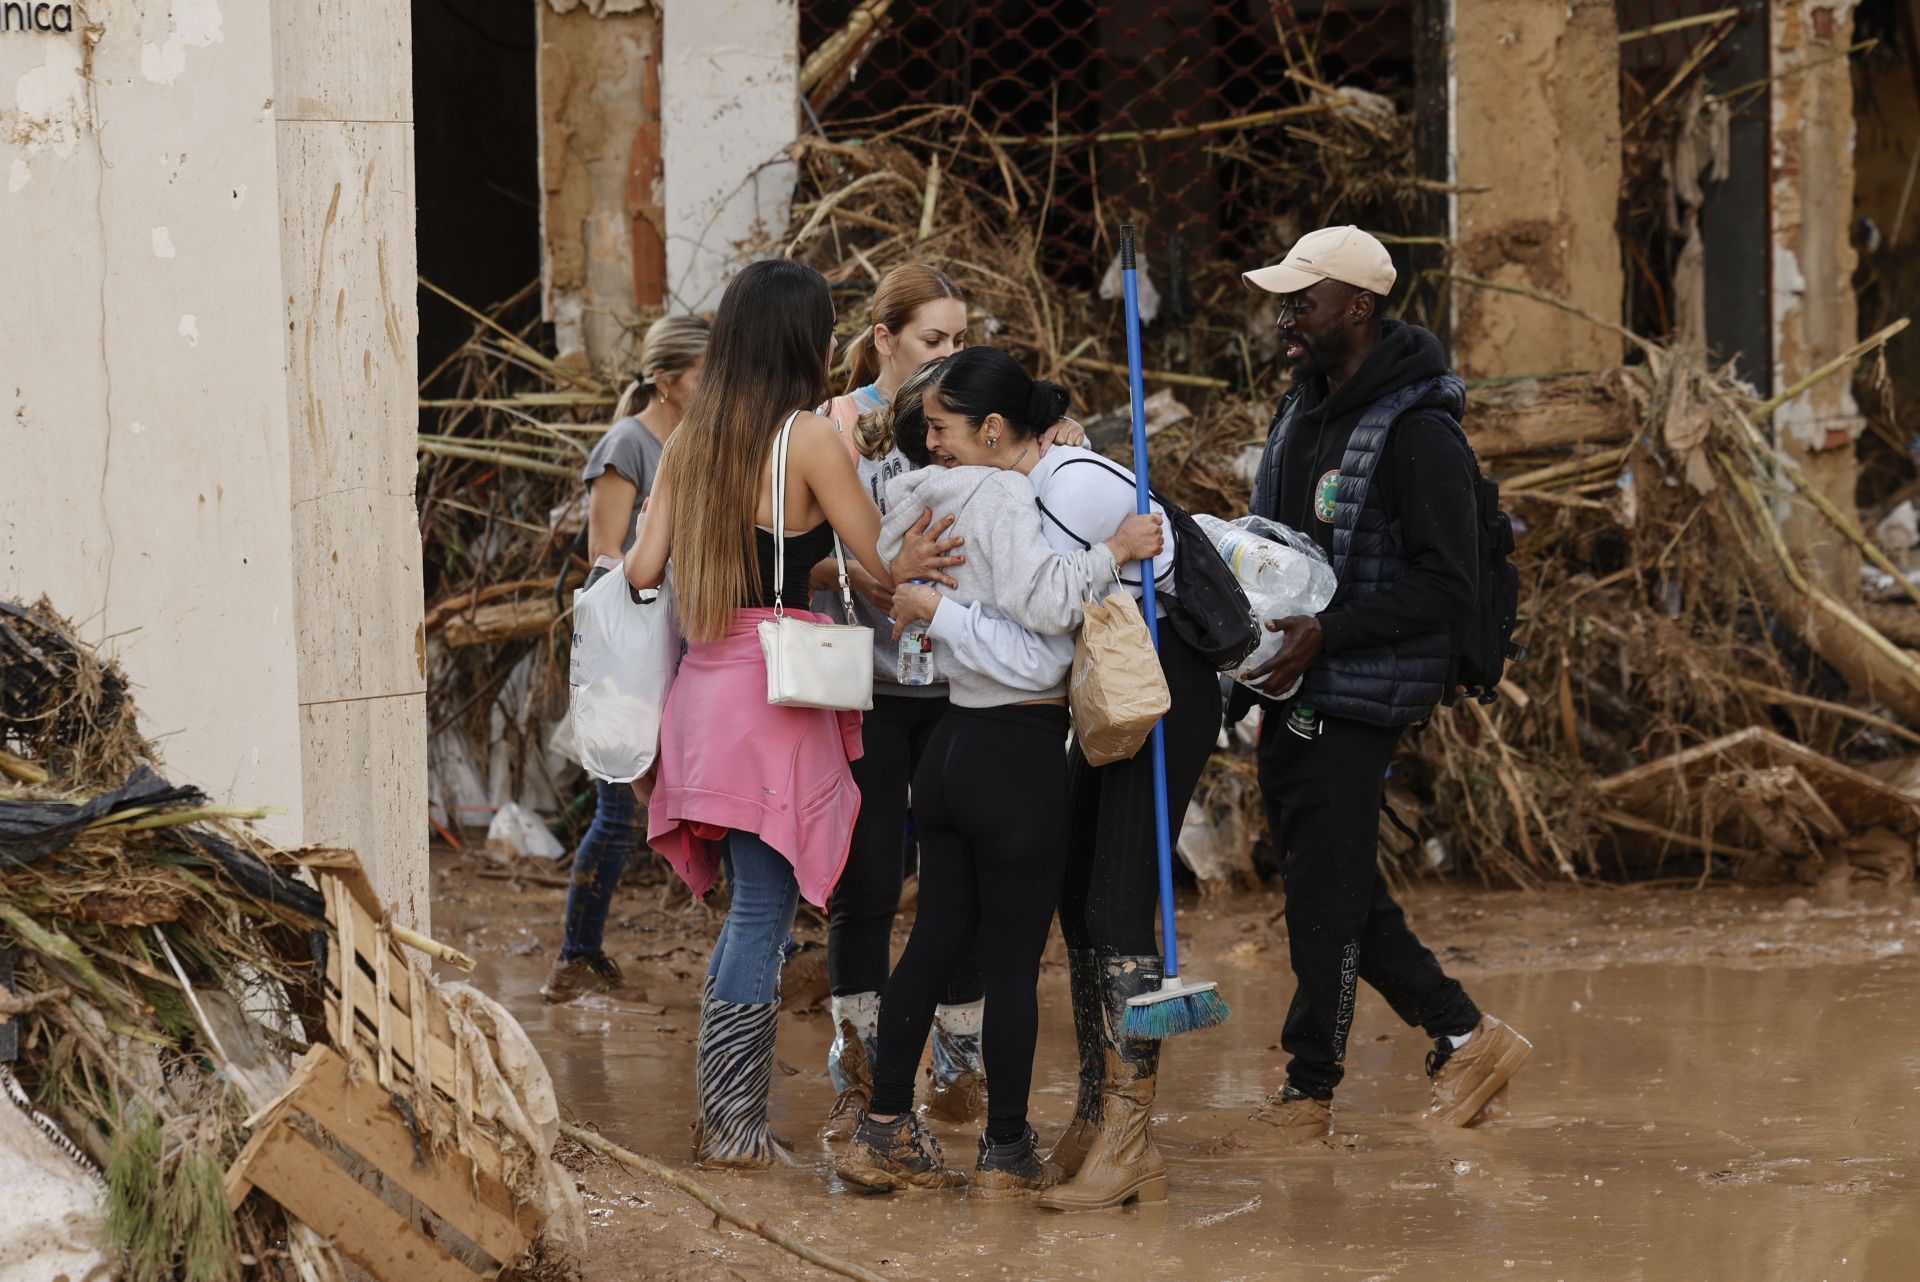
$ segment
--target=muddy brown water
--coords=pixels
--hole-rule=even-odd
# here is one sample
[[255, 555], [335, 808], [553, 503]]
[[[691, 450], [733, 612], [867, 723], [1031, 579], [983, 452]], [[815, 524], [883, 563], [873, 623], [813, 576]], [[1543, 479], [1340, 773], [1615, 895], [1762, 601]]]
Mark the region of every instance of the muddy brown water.
[[[774, 1129], [798, 1142], [799, 1167], [762, 1174], [697, 1174], [724, 1198], [806, 1242], [898, 1279], [1595, 1279], [1807, 1279], [1813, 1282], [1909, 1282], [1920, 1274], [1920, 922], [1910, 900], [1821, 909], [1775, 894], [1647, 892], [1528, 897], [1463, 890], [1419, 890], [1409, 904], [1419, 929], [1484, 1006], [1528, 1034], [1537, 1051], [1511, 1090], [1512, 1117], [1463, 1132], [1423, 1124], [1425, 1040], [1363, 988], [1337, 1118], [1359, 1142], [1348, 1155], [1272, 1160], [1209, 1157], [1205, 1146], [1280, 1081], [1279, 1029], [1291, 988], [1273, 896], [1187, 914], [1196, 945], [1187, 970], [1219, 981], [1234, 1010], [1229, 1024], [1168, 1043], [1154, 1117], [1172, 1181], [1166, 1204], [1072, 1217], [934, 1192], [873, 1198], [833, 1181], [818, 1129], [833, 1096], [823, 1070], [829, 1023], [821, 1014], [782, 1014], [773, 1104]], [[549, 1008], [536, 994], [557, 936], [560, 893], [469, 881], [461, 866], [443, 870], [435, 930], [483, 956], [477, 981], [518, 1013], [545, 1056], [563, 1105], [621, 1144], [686, 1168], [703, 915], [642, 907], [617, 918], [608, 941], [662, 1010], [599, 1001]], [[581, 1176], [591, 1221], [587, 1279], [826, 1277], [698, 1211], [681, 1195], [601, 1166]], [[1064, 973], [1045, 974], [1033, 1121], [1048, 1141], [1073, 1107], [1074, 1066]], [[940, 1131], [950, 1159], [970, 1167], [975, 1134]]]

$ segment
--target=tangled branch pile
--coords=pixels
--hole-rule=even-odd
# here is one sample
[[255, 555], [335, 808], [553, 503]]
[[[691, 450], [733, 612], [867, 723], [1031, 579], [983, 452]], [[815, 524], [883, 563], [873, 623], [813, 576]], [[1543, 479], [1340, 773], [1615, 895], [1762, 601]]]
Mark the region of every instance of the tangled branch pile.
[[[90, 1259], [135, 1282], [221, 1282], [292, 1277], [341, 1282], [336, 1245], [360, 1262], [335, 1225], [321, 1233], [283, 1210], [285, 1194], [250, 1196], [235, 1175], [291, 1097], [296, 1068], [325, 1053], [355, 1064], [351, 1086], [373, 1060], [357, 1043], [371, 1036], [380, 1052], [378, 1105], [390, 1099], [389, 1012], [379, 1011], [373, 1034], [351, 1028], [349, 933], [303, 869], [332, 868], [319, 885], [360, 876], [352, 855], [337, 851], [287, 855], [234, 822], [263, 812], [210, 804], [197, 788], [168, 784], [137, 732], [124, 674], [82, 643], [48, 605], [0, 605], [0, 812], [0, 1123], [0, 1152], [35, 1169], [41, 1200], [20, 1205], [24, 1223], [0, 1211], [0, 1237], [54, 1274], [89, 1275]], [[412, 1093], [403, 1134], [435, 1163], [483, 1131], [520, 1204], [568, 1210], [547, 1188], [546, 1146], [512, 1129], [501, 1108], [476, 1121], [470, 1099], [443, 1100], [439, 1081]], [[479, 1012], [447, 1017], [467, 1081], [481, 1083], [509, 1032], [470, 989], [450, 996], [403, 957], [391, 967], [410, 999], [421, 1047], [430, 1008]], [[367, 931], [465, 962], [442, 947], [385, 922]], [[325, 1166], [299, 1176], [315, 1188], [345, 1178]], [[529, 1213], [527, 1233], [510, 1241], [521, 1245], [548, 1217]], [[71, 1160], [52, 1162], [37, 1129]], [[378, 997], [388, 1000], [389, 969], [378, 966]], [[101, 1241], [86, 1230], [104, 1200]], [[362, 1018], [373, 1019], [371, 992], [361, 995]]]

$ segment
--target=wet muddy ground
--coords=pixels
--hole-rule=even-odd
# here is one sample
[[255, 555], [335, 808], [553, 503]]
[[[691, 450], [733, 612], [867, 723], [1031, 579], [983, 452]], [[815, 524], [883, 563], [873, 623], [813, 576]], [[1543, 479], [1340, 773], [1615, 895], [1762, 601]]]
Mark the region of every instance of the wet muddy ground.
[[[1256, 1161], [1208, 1157], [1204, 1148], [1281, 1080], [1277, 1036], [1291, 988], [1277, 894], [1188, 903], [1189, 972], [1218, 980], [1235, 1013], [1227, 1025], [1168, 1044], [1155, 1118], [1173, 1184], [1165, 1205], [1070, 1217], [936, 1192], [875, 1199], [832, 1182], [818, 1128], [834, 1096], [823, 1069], [829, 1030], [818, 953], [804, 953], [789, 975], [773, 1101], [775, 1130], [796, 1140], [803, 1166], [759, 1175], [696, 1174], [727, 1201], [817, 1247], [900, 1279], [1566, 1279], [1740, 1279], [1901, 1282], [1920, 1277], [1920, 907], [1902, 893], [1820, 905], [1783, 891], [1722, 888], [1515, 893], [1423, 886], [1405, 897], [1416, 928], [1483, 1005], [1530, 1036], [1537, 1053], [1511, 1089], [1512, 1118], [1462, 1132], [1424, 1125], [1426, 1042], [1364, 988], [1336, 1118], [1359, 1144], [1342, 1156]], [[505, 879], [480, 859], [437, 858], [434, 933], [481, 958], [477, 981], [517, 1012], [545, 1055], [564, 1109], [625, 1146], [687, 1168], [698, 980], [717, 917], [660, 883], [623, 886], [607, 943], [649, 1001], [547, 1007], [536, 993], [557, 944], [564, 890]], [[578, 1166], [591, 1224], [586, 1279], [795, 1279], [827, 1276], [754, 1237], [720, 1224], [681, 1194], [597, 1160]], [[1034, 1123], [1049, 1143], [1072, 1111], [1075, 1069], [1063, 966], [1045, 973]], [[970, 1167], [975, 1135], [942, 1131], [950, 1159]], [[822, 939], [817, 919], [802, 918], [798, 938]]]

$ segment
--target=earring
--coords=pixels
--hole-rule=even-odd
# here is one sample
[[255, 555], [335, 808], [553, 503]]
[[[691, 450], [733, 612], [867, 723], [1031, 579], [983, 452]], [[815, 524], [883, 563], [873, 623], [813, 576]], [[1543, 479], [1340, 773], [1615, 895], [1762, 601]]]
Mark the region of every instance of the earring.
[[991, 449], [997, 448], [998, 438], [997, 436], [987, 438], [986, 442], [987, 446]]

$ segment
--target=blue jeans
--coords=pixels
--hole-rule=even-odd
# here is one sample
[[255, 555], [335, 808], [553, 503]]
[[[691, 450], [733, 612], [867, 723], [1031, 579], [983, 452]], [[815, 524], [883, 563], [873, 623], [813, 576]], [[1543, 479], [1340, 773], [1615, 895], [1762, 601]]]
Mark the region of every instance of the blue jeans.
[[613, 895], [629, 859], [644, 848], [647, 821], [630, 784], [596, 781], [597, 801], [595, 814], [574, 855], [564, 923], [561, 960], [599, 954], [603, 949], [603, 934]]
[[707, 973], [714, 981], [714, 996], [721, 1001], [738, 1004], [763, 1004], [775, 1001], [781, 964], [800, 893], [792, 867], [785, 857], [750, 831], [731, 830], [724, 857], [732, 897], [730, 907], [715, 944]]

